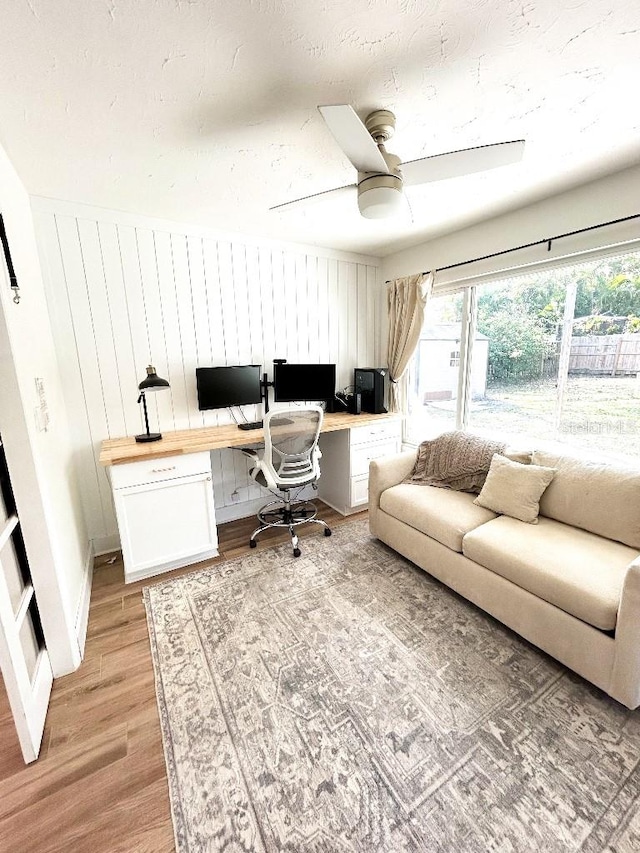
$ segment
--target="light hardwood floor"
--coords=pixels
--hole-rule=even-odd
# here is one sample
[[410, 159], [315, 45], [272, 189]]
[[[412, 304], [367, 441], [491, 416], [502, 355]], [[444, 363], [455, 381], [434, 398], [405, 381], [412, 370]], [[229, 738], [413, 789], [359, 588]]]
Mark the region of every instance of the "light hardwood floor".
[[[55, 680], [39, 760], [27, 767], [23, 762], [4, 690], [0, 681], [0, 852], [5, 853], [169, 853], [175, 849], [145, 613], [141, 593], [143, 587], [156, 582], [157, 578], [125, 586], [120, 553], [96, 558], [84, 662], [75, 673]], [[255, 517], [219, 526], [220, 557], [200, 565], [205, 566], [249, 552], [247, 538], [255, 526]], [[347, 520], [319, 502], [319, 515], [332, 527]], [[271, 532], [260, 539], [260, 549], [287, 539], [287, 534]], [[311, 526], [300, 535], [323, 535], [319, 527]], [[193, 571], [191, 567], [163, 575], [162, 579]]]

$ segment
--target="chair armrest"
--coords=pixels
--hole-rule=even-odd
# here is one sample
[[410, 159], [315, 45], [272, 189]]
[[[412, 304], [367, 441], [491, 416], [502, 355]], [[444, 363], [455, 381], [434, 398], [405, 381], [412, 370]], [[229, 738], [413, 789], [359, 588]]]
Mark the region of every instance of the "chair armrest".
[[616, 649], [612, 673], [610, 694], [631, 709], [640, 706], [640, 555], [628, 565], [624, 580], [618, 614], [615, 636]]
[[377, 513], [379, 509], [380, 495], [387, 489], [400, 483], [410, 475], [416, 460], [417, 451], [411, 450], [395, 455], [372, 460], [369, 467], [369, 523], [371, 532], [376, 536], [377, 522]]

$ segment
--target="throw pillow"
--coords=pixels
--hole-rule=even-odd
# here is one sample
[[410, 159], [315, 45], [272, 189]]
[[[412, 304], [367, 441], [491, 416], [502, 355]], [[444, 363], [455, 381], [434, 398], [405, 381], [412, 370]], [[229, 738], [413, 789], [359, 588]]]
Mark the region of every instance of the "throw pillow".
[[535, 465], [516, 462], [495, 453], [491, 462], [484, 486], [474, 503], [500, 514], [504, 514], [528, 523], [537, 523], [539, 510], [539, 499], [553, 479], [556, 469]]

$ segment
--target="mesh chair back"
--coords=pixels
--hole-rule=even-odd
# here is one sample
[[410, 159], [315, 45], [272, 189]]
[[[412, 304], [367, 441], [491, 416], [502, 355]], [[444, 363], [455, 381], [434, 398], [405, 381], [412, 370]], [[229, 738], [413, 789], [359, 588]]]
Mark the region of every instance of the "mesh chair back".
[[318, 458], [319, 454], [317, 447], [318, 437], [322, 423], [323, 411], [320, 407], [307, 407], [309, 408], [283, 411], [279, 410], [268, 413], [264, 421], [265, 451], [262, 463], [271, 469], [271, 473], [280, 488], [311, 482], [319, 476]]

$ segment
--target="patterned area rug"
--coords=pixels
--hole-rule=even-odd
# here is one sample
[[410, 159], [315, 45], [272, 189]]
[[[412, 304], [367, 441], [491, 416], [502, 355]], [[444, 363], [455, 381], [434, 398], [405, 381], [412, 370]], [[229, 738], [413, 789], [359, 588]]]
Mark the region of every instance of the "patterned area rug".
[[312, 853], [432, 851], [487, 853], [573, 851], [623, 853], [640, 850], [640, 712], [630, 712], [534, 648], [369, 535], [366, 521], [337, 526], [332, 537], [304, 538], [302, 558], [294, 559], [286, 544], [147, 588], [145, 595], [168, 774], [177, 850]]

